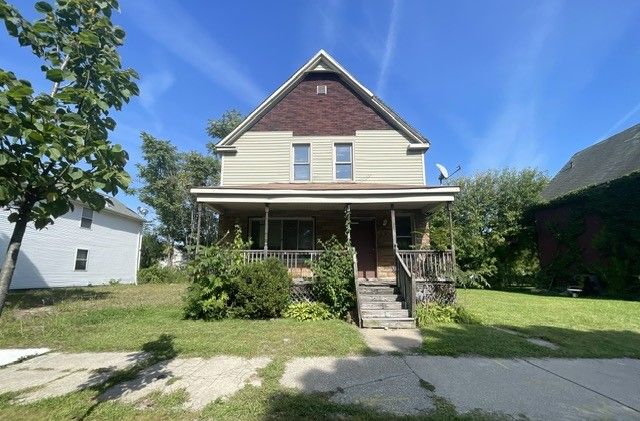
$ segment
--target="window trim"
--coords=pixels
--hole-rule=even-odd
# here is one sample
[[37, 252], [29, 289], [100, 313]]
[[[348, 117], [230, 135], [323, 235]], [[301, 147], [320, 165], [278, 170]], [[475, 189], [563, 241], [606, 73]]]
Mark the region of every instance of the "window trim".
[[[354, 162], [355, 152], [354, 142], [344, 141], [334, 141], [333, 144], [333, 167], [332, 169], [334, 182], [354, 182], [355, 178], [355, 166]], [[337, 147], [342, 145], [349, 145], [351, 148], [351, 162], [337, 162]], [[351, 178], [347, 179], [337, 178], [337, 164], [351, 164]]]
[[[296, 141], [291, 143], [290, 154], [290, 182], [295, 183], [308, 183], [312, 182], [313, 177], [312, 150], [312, 143], [305, 141]], [[309, 166], [309, 180], [296, 180], [295, 177], [295, 146], [299, 146], [308, 146], [309, 153], [307, 165]]]
[[[80, 207], [82, 208], [80, 218], [80, 228], [84, 229], [91, 230], [92, 228], [94, 217], [94, 212], [91, 208], [84, 206]], [[85, 218], [84, 215], [85, 210], [87, 210], [91, 212], [91, 218]], [[90, 221], [90, 222], [88, 227], [84, 227], [82, 224], [83, 220], [85, 220], [86, 219]]]
[[[315, 250], [316, 236], [315, 218], [311, 217], [269, 217], [270, 223], [275, 220], [281, 221], [286, 220], [294, 220], [298, 221], [303, 220], [312, 222], [312, 248], [309, 250]], [[251, 238], [252, 230], [252, 224], [254, 221], [263, 222], [265, 218], [263, 217], [250, 217], [248, 225], [248, 240], [252, 239]], [[283, 232], [284, 228], [284, 224], [281, 224], [281, 243], [279, 249], [268, 249], [271, 250], [286, 250], [282, 248], [283, 246], [284, 237]], [[251, 247], [259, 247], [259, 244], [253, 245], [252, 243]], [[262, 248], [256, 248], [253, 250], [259, 250]], [[306, 249], [298, 249], [301, 250], [308, 250]], [[271, 229], [271, 223], [270, 225], [270, 231]], [[266, 238], [265, 241], [269, 241]], [[298, 226], [299, 229], [299, 223]]]
[[[73, 269], [74, 267], [74, 272], [84, 272], [88, 271], [88, 263], [90, 250], [87, 248], [76, 248], [75, 251]], [[77, 269], [76, 267], [78, 260], [78, 252], [81, 250], [85, 250], [87, 253], [86, 259], [84, 259], [85, 263], [85, 269]]]

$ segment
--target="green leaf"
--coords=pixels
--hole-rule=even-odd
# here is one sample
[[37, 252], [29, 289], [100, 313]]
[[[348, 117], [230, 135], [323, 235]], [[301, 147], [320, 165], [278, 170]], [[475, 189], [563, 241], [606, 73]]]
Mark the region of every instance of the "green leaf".
[[52, 147], [48, 149], [48, 154], [52, 160], [57, 160], [61, 157], [61, 153], [57, 148], [53, 147]]
[[63, 73], [64, 72], [60, 69], [51, 69], [46, 72], [46, 78], [51, 81], [56, 82], [60, 82], [64, 80]]
[[40, 1], [35, 4], [35, 10], [41, 13], [49, 13], [53, 11], [53, 10], [52, 6], [48, 3], [44, 1]]
[[83, 31], [79, 33], [78, 37], [80, 42], [85, 45], [93, 47], [98, 47], [100, 44], [100, 40], [98, 36], [94, 33], [90, 31], [86, 30], [88, 31]]
[[26, 97], [31, 95], [33, 93], [33, 89], [31, 87], [24, 84], [20, 84], [11, 88], [7, 92], [7, 96], [17, 101], [19, 101]]
[[81, 170], [76, 168], [72, 170], [69, 175], [73, 180], [77, 180], [83, 177], [84, 172]]
[[131, 178], [128, 173], [124, 172], [119, 172], [116, 176], [117, 181], [121, 186], [126, 187], [130, 184], [131, 180]]

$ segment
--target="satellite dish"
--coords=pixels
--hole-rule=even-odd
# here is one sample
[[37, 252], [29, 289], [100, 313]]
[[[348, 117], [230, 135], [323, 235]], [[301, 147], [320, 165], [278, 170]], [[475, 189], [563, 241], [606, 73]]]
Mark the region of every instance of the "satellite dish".
[[453, 173], [450, 174], [446, 168], [442, 164], [436, 163], [436, 166], [440, 174], [438, 178], [439, 178], [440, 184], [442, 184], [443, 180], [447, 179], [454, 174], [461, 170], [461, 165], [458, 165], [456, 169]]
[[138, 206], [137, 209], [138, 213], [140, 213], [143, 217], [147, 217], [146, 216], [148, 212], [148, 209], [144, 208], [140, 206]]
[[436, 166], [440, 174], [439, 176], [439, 180], [442, 185], [442, 181], [448, 178], [449, 178], [449, 173], [447, 169], [442, 164], [436, 163]]

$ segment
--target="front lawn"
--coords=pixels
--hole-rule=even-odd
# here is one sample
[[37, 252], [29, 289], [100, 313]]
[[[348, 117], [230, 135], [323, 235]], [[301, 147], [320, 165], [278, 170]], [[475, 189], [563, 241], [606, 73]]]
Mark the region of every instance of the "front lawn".
[[[544, 296], [524, 293], [482, 290], [458, 290], [459, 303], [480, 323], [476, 324], [436, 324], [422, 328], [424, 339], [423, 351], [428, 354], [443, 355], [479, 355], [497, 357], [553, 356], [558, 357], [627, 357], [640, 358], [640, 302], [632, 301]], [[541, 338], [558, 345], [558, 349], [550, 349], [527, 342], [526, 338]]]
[[182, 297], [185, 284], [142, 285], [119, 285], [98, 287], [14, 292], [9, 295], [9, 304], [0, 318], [0, 347], [47, 347], [63, 351], [136, 351], [153, 348], [161, 338], [172, 340], [176, 354], [189, 356], [234, 355], [242, 356], [277, 355], [282, 357], [316, 355], [342, 355], [363, 353], [367, 350], [356, 327], [339, 320], [300, 322], [284, 319], [259, 321], [255, 320], [228, 320], [207, 322], [182, 319]]

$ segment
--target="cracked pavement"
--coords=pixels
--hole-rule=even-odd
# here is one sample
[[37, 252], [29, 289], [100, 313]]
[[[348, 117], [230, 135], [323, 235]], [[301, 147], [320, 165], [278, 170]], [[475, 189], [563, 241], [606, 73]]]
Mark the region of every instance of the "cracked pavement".
[[380, 410], [400, 414], [416, 414], [434, 409], [436, 399], [444, 399], [455, 407], [458, 415], [474, 411], [511, 417], [523, 416], [534, 419], [640, 419], [640, 361], [631, 359], [501, 359], [466, 357], [414, 356], [385, 356], [338, 358], [297, 358], [287, 362], [281, 385], [310, 393], [327, 393], [334, 402], [366, 404]]

